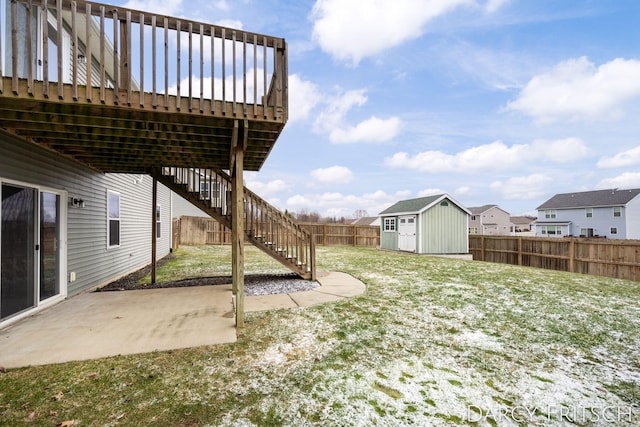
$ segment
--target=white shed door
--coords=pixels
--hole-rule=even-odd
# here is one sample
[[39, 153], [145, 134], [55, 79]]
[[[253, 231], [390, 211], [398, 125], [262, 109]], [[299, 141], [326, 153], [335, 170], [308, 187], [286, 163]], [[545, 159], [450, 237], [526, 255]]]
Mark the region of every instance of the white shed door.
[[398, 249], [402, 251], [416, 252], [416, 216], [414, 215], [412, 216], [400, 216], [398, 220], [399, 221], [398, 230]]

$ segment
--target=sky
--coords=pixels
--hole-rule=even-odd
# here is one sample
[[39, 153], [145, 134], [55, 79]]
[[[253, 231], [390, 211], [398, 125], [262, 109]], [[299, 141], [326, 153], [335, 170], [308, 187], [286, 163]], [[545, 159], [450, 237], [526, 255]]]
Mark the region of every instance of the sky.
[[513, 215], [537, 215], [536, 208], [555, 194], [608, 188], [640, 188], [640, 1], [634, 0], [237, 0], [129, 0], [110, 3], [285, 38], [288, 45], [289, 95], [289, 120], [261, 171], [245, 173], [246, 186], [281, 210], [315, 212], [323, 216], [352, 218], [358, 210], [373, 216], [400, 200], [446, 193], [466, 208], [494, 204]]

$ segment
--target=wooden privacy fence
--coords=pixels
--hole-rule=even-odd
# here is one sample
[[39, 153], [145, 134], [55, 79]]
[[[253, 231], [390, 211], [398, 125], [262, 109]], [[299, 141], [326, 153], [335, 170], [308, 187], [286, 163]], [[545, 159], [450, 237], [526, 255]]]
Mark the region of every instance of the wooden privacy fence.
[[[335, 224], [299, 223], [300, 227], [315, 236], [315, 244], [322, 245], [378, 247], [380, 240], [380, 228], [376, 226], [368, 226]], [[174, 221], [174, 238], [173, 247], [176, 248], [180, 245], [231, 244], [231, 230], [211, 218], [184, 216]]]
[[509, 236], [479, 236], [469, 235], [469, 248], [474, 260], [511, 264], [578, 273], [588, 274], [629, 280], [640, 281], [640, 240], [616, 240], [573, 238], [545, 238]]
[[347, 224], [305, 223], [300, 223], [301, 227], [314, 236], [316, 245], [342, 246], [378, 247], [380, 243], [380, 226], [368, 226]]

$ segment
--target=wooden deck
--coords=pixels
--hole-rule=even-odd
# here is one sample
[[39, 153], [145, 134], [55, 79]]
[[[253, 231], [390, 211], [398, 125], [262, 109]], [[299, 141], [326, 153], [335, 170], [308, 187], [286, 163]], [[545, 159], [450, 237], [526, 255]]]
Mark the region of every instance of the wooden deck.
[[0, 60], [0, 128], [40, 146], [60, 153], [100, 171], [122, 173], [149, 173], [152, 168], [167, 166], [228, 169], [231, 159], [233, 133], [239, 126], [246, 135], [245, 170], [260, 170], [287, 121], [287, 81], [286, 44], [283, 39], [91, 2], [58, 0], [13, 0], [6, 20], [0, 23], [0, 57], [8, 58], [3, 69]]

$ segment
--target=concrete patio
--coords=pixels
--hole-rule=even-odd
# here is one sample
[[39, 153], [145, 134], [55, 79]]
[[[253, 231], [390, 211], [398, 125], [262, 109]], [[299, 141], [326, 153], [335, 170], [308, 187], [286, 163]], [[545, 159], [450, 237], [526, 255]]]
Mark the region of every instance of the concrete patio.
[[[50, 308], [18, 322], [0, 331], [0, 367], [13, 368], [91, 359], [119, 355], [132, 354], [235, 342], [236, 332], [230, 285], [206, 286], [110, 292], [94, 292], [78, 295]], [[347, 274], [338, 272], [319, 274], [318, 280], [320, 287], [310, 291], [260, 296], [245, 297], [245, 312], [283, 308], [291, 308], [333, 301], [358, 295], [365, 291], [365, 284]]]

